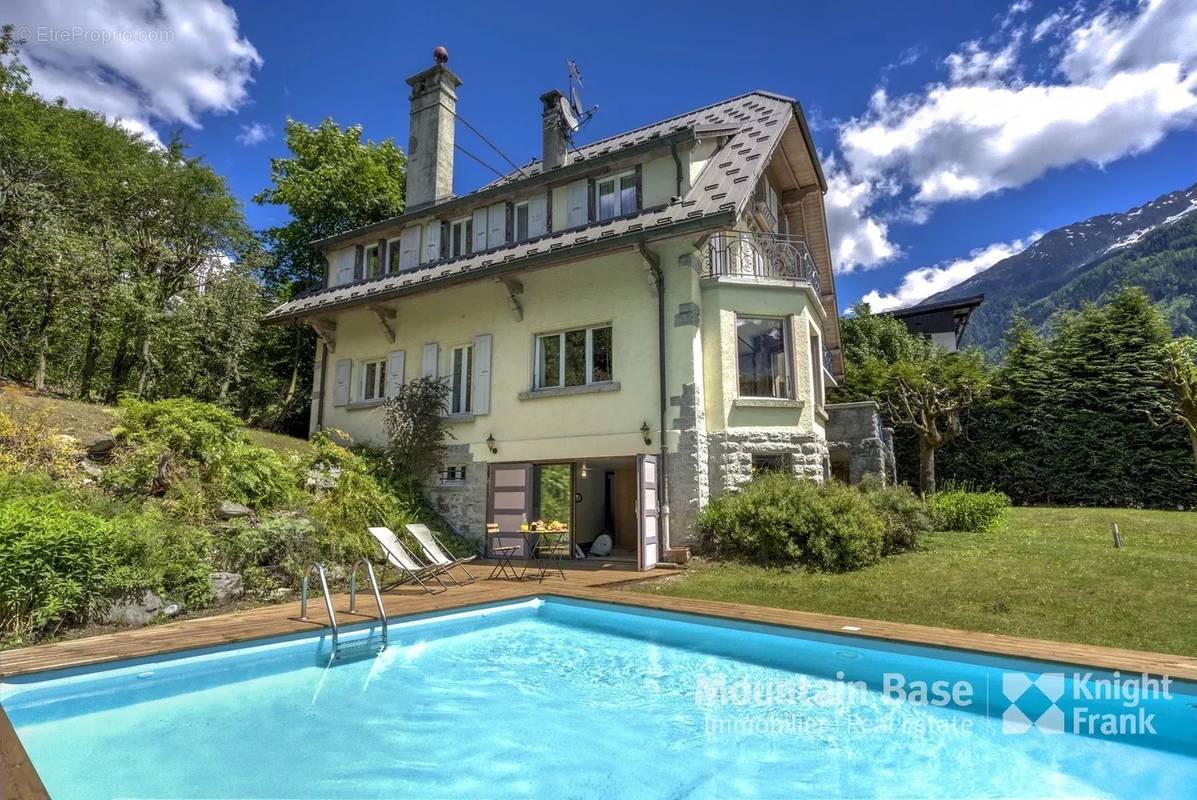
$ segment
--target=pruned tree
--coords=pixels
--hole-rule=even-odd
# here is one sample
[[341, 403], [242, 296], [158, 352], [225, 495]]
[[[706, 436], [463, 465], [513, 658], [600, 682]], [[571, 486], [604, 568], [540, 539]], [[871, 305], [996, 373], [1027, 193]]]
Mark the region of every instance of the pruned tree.
[[417, 489], [439, 464], [445, 449], [444, 441], [446, 436], [453, 437], [445, 425], [444, 416], [449, 389], [447, 380], [430, 377], [423, 377], [412, 380], [401, 386], [396, 395], [387, 399], [384, 406], [384, 428], [388, 437], [388, 454], [396, 480], [407, 487]]
[[1195, 461], [1197, 461], [1197, 341], [1190, 337], [1181, 337], [1170, 341], [1165, 346], [1165, 380], [1172, 390], [1176, 400], [1174, 418], [1187, 429], [1192, 447]]
[[951, 353], [927, 340], [922, 340], [912, 353], [889, 365], [882, 379], [881, 403], [886, 417], [895, 424], [912, 428], [917, 434], [919, 442], [919, 476], [920, 492], [925, 496], [936, 492], [935, 455], [937, 449], [957, 438], [961, 431], [962, 413], [978, 401], [988, 386], [989, 375], [979, 351], [966, 350], [959, 353]]

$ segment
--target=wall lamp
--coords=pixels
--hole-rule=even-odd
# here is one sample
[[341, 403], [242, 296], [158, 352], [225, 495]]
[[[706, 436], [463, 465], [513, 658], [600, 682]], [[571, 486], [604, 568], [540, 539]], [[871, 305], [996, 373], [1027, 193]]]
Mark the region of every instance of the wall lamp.
[[489, 434], [486, 440], [486, 443], [490, 452], [493, 454], [497, 454], [497, 448], [496, 441], [493, 434]]
[[645, 445], [651, 445], [652, 441], [650, 434], [651, 432], [647, 422], [643, 422], [639, 429], [644, 441]]

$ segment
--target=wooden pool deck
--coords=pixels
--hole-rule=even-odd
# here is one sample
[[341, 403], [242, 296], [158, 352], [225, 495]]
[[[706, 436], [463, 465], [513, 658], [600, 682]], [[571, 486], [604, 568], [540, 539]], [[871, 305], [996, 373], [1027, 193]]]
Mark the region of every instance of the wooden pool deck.
[[[625, 590], [634, 582], [662, 576], [662, 572], [642, 573], [614, 564], [566, 568], [566, 580], [553, 576], [541, 582], [485, 580], [492, 567], [482, 563], [469, 568], [479, 581], [431, 596], [411, 587], [401, 587], [382, 594], [387, 617], [398, 617], [524, 597], [552, 595], [893, 641], [920, 644], [1138, 674], [1167, 675], [1175, 679], [1197, 681], [1197, 658], [931, 627], [737, 604], [666, 597]], [[70, 667], [75, 667], [316, 630], [326, 625], [326, 612], [319, 597], [309, 603], [309, 621], [301, 620], [298, 601], [207, 617], [189, 619], [103, 635], [0, 652], [0, 678]], [[48, 796], [5, 715], [0, 708], [0, 800], [42, 800]], [[334, 595], [334, 607], [342, 624], [375, 618], [373, 598], [367, 592], [358, 594], [358, 616], [348, 616], [348, 595]]]

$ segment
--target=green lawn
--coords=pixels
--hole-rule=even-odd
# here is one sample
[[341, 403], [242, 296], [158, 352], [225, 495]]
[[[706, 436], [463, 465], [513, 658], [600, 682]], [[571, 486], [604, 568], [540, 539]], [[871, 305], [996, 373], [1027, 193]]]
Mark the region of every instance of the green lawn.
[[[856, 572], [838, 575], [703, 562], [678, 575], [637, 585], [634, 590], [673, 596], [724, 601], [1187, 655], [1197, 655], [1197, 513], [1114, 509], [1018, 508], [1010, 510], [1000, 529], [984, 534], [939, 533], [926, 536], [919, 552], [884, 559], [882, 564]], [[1120, 551], [1112, 547], [1111, 522], [1120, 525], [1124, 546]]]

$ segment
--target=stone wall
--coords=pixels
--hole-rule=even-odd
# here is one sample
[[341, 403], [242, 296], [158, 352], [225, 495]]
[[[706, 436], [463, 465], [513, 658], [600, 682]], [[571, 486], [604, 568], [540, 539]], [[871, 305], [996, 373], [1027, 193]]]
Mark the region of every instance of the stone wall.
[[788, 457], [788, 466], [795, 476], [821, 481], [828, 477], [828, 451], [826, 442], [812, 434], [802, 434], [773, 429], [734, 429], [708, 435], [710, 490], [711, 496], [715, 497], [751, 479], [753, 475], [753, 455], [782, 455]]
[[832, 460], [846, 465], [850, 483], [857, 483], [867, 475], [873, 475], [890, 484], [894, 479], [894, 461], [892, 431], [884, 427], [875, 401], [830, 404], [825, 407], [829, 417], [826, 427], [828, 449]]
[[488, 464], [471, 460], [468, 444], [447, 446], [441, 466], [466, 464], [465, 480], [461, 482], [446, 483], [441, 481], [441, 472], [425, 483], [425, 492], [433, 507], [445, 517], [462, 535], [480, 542], [484, 539], [486, 518], [488, 470]]
[[695, 533], [698, 513], [709, 500], [708, 463], [708, 449], [704, 411], [700, 403], [696, 402], [695, 384], [684, 384], [682, 395], [672, 398], [672, 405], [679, 409], [673, 425], [679, 432], [677, 451], [668, 453], [666, 464], [666, 477], [668, 482], [670, 515], [669, 520], [671, 545], [685, 545]]

